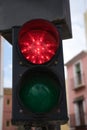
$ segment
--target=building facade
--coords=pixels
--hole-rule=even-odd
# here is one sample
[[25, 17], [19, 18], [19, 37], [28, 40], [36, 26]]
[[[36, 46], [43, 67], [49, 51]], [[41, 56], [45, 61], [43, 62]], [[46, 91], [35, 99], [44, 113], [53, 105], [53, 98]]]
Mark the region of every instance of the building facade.
[[69, 117], [70, 129], [79, 130], [87, 130], [87, 52], [82, 51], [81, 53], [80, 53], [68, 62], [66, 64], [68, 76], [68, 105]]
[[2, 130], [18, 130], [18, 128], [14, 126], [12, 126], [11, 121], [12, 105], [12, 89], [10, 88], [4, 88], [4, 97], [3, 110], [3, 126]]

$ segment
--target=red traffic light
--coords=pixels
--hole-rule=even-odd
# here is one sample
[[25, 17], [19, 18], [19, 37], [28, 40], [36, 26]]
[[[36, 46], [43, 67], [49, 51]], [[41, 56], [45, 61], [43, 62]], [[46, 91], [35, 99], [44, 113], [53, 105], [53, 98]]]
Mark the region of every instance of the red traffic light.
[[55, 56], [56, 52], [58, 49], [60, 42], [59, 44], [60, 40], [58, 39], [60, 39], [58, 31], [54, 25], [48, 21], [40, 19], [35, 19], [37, 20], [32, 20], [24, 24], [21, 28], [19, 34], [18, 42], [19, 48], [22, 54], [26, 60], [34, 64], [43, 64], [49, 61]]

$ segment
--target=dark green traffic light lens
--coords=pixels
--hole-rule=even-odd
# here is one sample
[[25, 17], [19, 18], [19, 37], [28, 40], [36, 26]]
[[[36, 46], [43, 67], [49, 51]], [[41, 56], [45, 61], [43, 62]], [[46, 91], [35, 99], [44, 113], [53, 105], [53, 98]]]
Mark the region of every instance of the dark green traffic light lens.
[[59, 86], [58, 82], [55, 77], [51, 77], [54, 75], [52, 74], [48, 71], [37, 71], [37, 68], [36, 71], [30, 71], [32, 72], [27, 71], [25, 75], [22, 78], [21, 87], [19, 91], [19, 97], [23, 106], [32, 112], [38, 113], [42, 113], [50, 111], [57, 105], [60, 97], [60, 84]]

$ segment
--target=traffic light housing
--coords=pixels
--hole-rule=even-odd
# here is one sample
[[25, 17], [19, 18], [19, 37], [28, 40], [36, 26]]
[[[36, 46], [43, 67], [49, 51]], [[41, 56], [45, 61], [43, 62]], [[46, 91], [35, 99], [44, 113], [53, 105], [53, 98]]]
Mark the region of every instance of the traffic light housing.
[[33, 1], [35, 0], [29, 1], [31, 0], [14, 0], [16, 1], [8, 0], [9, 1], [3, 0], [5, 1], [2, 1], [0, 5], [1, 5], [0, 14], [0, 34], [7, 40], [12, 44], [12, 31], [11, 31], [13, 26], [21, 26], [26, 21], [30, 21], [31, 19], [42, 18], [40, 19], [45, 19], [49, 20], [58, 26], [60, 24], [62, 28], [62, 33], [61, 35], [62, 39], [68, 39], [72, 37], [71, 21], [70, 16], [70, 9], [69, 0], [41, 0]]
[[50, 22], [46, 20], [40, 19], [35, 19], [37, 20], [32, 20], [26, 23], [21, 27], [13, 27], [12, 31], [13, 51], [13, 73], [12, 102], [12, 123], [15, 125], [25, 125], [27, 124], [31, 126], [42, 126], [48, 124], [62, 124], [66, 123], [68, 119], [67, 112], [66, 98], [65, 85], [64, 69], [63, 56], [62, 46], [61, 31], [61, 26], [58, 27], [58, 29]]

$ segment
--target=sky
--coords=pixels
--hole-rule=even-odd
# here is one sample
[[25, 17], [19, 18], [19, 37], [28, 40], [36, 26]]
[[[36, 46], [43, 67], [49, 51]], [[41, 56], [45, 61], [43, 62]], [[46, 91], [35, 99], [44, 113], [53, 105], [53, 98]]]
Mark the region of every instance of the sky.
[[[86, 11], [86, 4], [87, 6], [86, 0], [70, 0], [70, 5], [71, 17], [71, 21], [72, 31], [73, 37], [72, 39], [68, 39], [63, 41], [63, 45], [64, 59], [64, 63], [66, 63], [68, 61], [76, 55], [83, 50], [86, 50], [87, 48], [87, 44], [85, 36], [84, 21], [84, 14], [83, 16], [85, 9]], [[12, 87], [12, 46], [5, 40], [3, 40], [4, 46], [4, 87]]]

